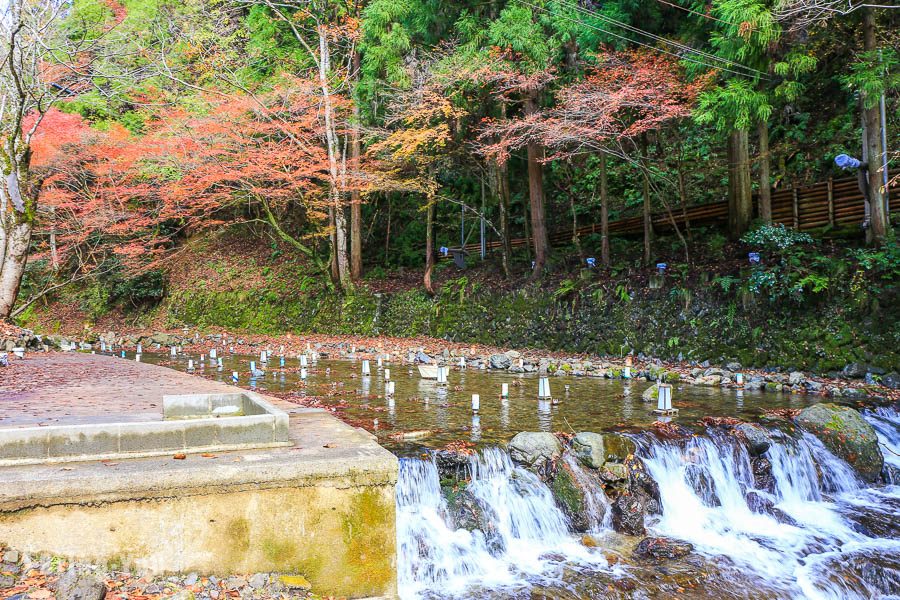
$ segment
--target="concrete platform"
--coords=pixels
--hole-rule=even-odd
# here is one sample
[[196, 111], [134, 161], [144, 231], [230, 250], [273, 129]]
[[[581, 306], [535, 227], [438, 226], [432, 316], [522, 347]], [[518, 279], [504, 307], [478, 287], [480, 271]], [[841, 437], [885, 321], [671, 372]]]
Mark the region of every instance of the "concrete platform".
[[[0, 541], [13, 548], [31, 552], [49, 552], [77, 559], [133, 566], [156, 573], [196, 571], [205, 574], [268, 572], [298, 573], [308, 577], [318, 594], [351, 597], [395, 597], [396, 589], [395, 485], [398, 471], [397, 458], [379, 446], [371, 435], [343, 423], [325, 411], [299, 408], [276, 399], [268, 400], [289, 414], [290, 447], [229, 452], [212, 455], [190, 454], [183, 460], [166, 457], [5, 467], [0, 468]], [[152, 413], [151, 403], [162, 407], [162, 393], [215, 392], [210, 387], [236, 389], [158, 367], [107, 357], [41, 356], [41, 367], [99, 365], [111, 385], [106, 388], [94, 373], [91, 386], [97, 393], [89, 403], [100, 411], [107, 402], [113, 412], [129, 406]], [[41, 384], [16, 393], [16, 401], [37, 410], [36, 399], [49, 397], [50, 389], [65, 394], [65, 388], [55, 382], [43, 390]], [[92, 417], [82, 406], [76, 416], [59, 397], [51, 399], [49, 410], [54, 419]], [[115, 380], [120, 363], [128, 377], [139, 377], [142, 395], [128, 396], [127, 386]], [[0, 403], [11, 420], [17, 419], [0, 387]]]

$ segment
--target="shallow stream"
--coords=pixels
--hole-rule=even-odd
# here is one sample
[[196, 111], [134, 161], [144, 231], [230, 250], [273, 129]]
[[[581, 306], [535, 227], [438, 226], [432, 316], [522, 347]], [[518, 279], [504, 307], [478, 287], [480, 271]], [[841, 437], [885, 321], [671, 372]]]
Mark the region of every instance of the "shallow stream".
[[[639, 431], [657, 420], [640, 397], [648, 382], [566, 377], [550, 378], [555, 403], [537, 400], [538, 376], [452, 370], [448, 386], [439, 386], [401, 364], [387, 364], [396, 387], [394, 398], [384, 398], [385, 374], [372, 363], [372, 377], [361, 378], [359, 361], [319, 359], [303, 381], [295, 358], [280, 369], [277, 356], [266, 372], [249, 379], [249, 356], [226, 356], [221, 372], [195, 357], [145, 354], [142, 359], [186, 371], [188, 359], [194, 360], [197, 374], [227, 382], [239, 370], [239, 383], [287, 398], [335, 409], [345, 418], [378, 434], [381, 443], [401, 456], [397, 496], [398, 524], [398, 574], [401, 598], [579, 599], [586, 598], [800, 598], [831, 599], [900, 598], [900, 486], [870, 486], [861, 482], [849, 467], [808, 434], [769, 430], [773, 442], [765, 456], [771, 464], [772, 485], [759, 490], [747, 448], [737, 438], [696, 426], [703, 416], [730, 416], [753, 420], [771, 408], [799, 408], [819, 401], [817, 397], [676, 386], [674, 404], [680, 411], [675, 422], [691, 425], [699, 434], [669, 441]], [[590, 531], [577, 534], [544, 480], [512, 463], [502, 444], [521, 431], [602, 431], [612, 428], [630, 430], [642, 459], [659, 492], [659, 512], [647, 516], [647, 534], [690, 542], [694, 550], [683, 557], [658, 562], [637, 557], [633, 551], [641, 538], [614, 533], [609, 524], [609, 503], [599, 481], [589, 495]], [[455, 493], [465, 492], [483, 516], [477, 528], [459, 521], [435, 462], [424, 451], [462, 440], [477, 448]], [[876, 429], [887, 463], [900, 467], [900, 416], [895, 408], [877, 408], [863, 414]], [[576, 462], [568, 464], [590, 487], [592, 480]], [[480, 412], [472, 415], [471, 394], [481, 394]], [[499, 398], [500, 383], [510, 383], [509, 399]]]

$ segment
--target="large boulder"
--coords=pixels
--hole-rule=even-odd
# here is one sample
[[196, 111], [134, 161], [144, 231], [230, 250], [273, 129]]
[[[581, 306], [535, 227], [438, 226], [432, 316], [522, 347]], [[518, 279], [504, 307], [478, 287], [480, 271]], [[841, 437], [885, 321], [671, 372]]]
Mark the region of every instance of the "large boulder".
[[489, 368], [493, 370], [505, 370], [510, 368], [511, 364], [511, 358], [505, 354], [494, 354], [489, 357]]
[[562, 452], [562, 446], [556, 436], [548, 432], [520, 432], [508, 443], [508, 450], [513, 461], [530, 468], [540, 468], [550, 461], [554, 461], [559, 458]]
[[880, 450], [875, 430], [857, 411], [851, 408], [832, 403], [820, 403], [803, 409], [796, 418], [797, 424], [805, 430], [819, 438], [830, 451], [850, 464], [864, 480], [871, 482], [879, 479], [884, 463], [884, 458]]
[[606, 454], [604, 448], [604, 436], [600, 434], [589, 432], [580, 432], [571, 440], [571, 448], [573, 453], [581, 463], [588, 467], [595, 469], [600, 469], [606, 461]]

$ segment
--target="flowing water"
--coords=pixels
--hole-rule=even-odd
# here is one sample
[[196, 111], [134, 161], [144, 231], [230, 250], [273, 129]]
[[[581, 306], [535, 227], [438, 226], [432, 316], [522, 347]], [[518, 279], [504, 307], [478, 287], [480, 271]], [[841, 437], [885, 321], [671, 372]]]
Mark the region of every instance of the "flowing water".
[[[196, 373], [227, 382], [232, 370], [240, 370], [241, 384], [291, 399], [310, 399], [377, 433], [381, 442], [401, 456], [422, 456], [422, 450], [458, 440], [471, 441], [479, 451], [470, 460], [465, 481], [455, 489], [442, 488], [436, 463], [418, 458], [401, 458], [397, 488], [399, 589], [402, 599], [470, 598], [511, 599], [652, 598], [803, 598], [826, 599], [900, 598], [900, 486], [866, 486], [813, 436], [769, 431], [774, 442], [764, 456], [771, 462], [771, 484], [756, 480], [753, 460], [744, 445], [733, 437], [711, 431], [685, 439], [667, 440], [636, 433], [640, 455], [660, 491], [661, 513], [647, 518], [648, 534], [688, 541], [695, 547], [690, 555], [658, 564], [635, 558], [633, 551], [638, 539], [614, 533], [609, 526], [609, 503], [604, 492], [571, 457], [564, 457], [579, 483], [588, 488], [589, 536], [577, 535], [556, 503], [548, 486], [534, 474], [516, 466], [498, 446], [520, 431], [601, 431], [612, 427], [649, 425], [655, 419], [639, 397], [647, 383], [564, 377], [550, 380], [559, 404], [536, 401], [537, 376], [454, 371], [446, 388], [421, 379], [404, 365], [388, 365], [397, 389], [393, 398], [384, 397], [384, 373], [373, 368], [372, 377], [360, 378], [358, 361], [319, 361], [302, 381], [296, 365], [274, 367], [247, 381], [249, 357], [227, 356], [222, 371], [207, 367]], [[690, 425], [706, 414], [753, 418], [771, 407], [803, 407], [819, 398], [687, 387], [676, 389], [675, 405], [682, 409], [678, 421]], [[900, 469], [900, 417], [895, 407], [866, 410], [864, 416], [876, 428], [887, 465]], [[185, 370], [188, 357], [144, 356], [144, 360]], [[481, 393], [481, 412], [473, 417], [468, 403], [472, 393]], [[496, 393], [502, 383], [510, 383], [510, 397], [503, 401]], [[396, 433], [425, 430], [413, 443]]]

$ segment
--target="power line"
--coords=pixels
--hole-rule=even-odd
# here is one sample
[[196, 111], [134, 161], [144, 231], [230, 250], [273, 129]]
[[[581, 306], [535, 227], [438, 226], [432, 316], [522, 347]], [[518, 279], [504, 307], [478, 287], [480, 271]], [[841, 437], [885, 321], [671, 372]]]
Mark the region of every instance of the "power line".
[[710, 20], [716, 21], [725, 24], [733, 26], [733, 23], [710, 15], [693, 10], [665, 0], [656, 0], [661, 3], [675, 8], [701, 17]]
[[736, 68], [744, 69], [763, 78], [768, 79], [768, 75], [761, 71], [734, 61], [694, 48], [686, 44], [660, 36], [615, 19], [594, 11], [591, 11], [565, 0], [559, 0], [560, 3], [583, 14], [597, 18], [624, 29], [672, 46], [684, 51], [697, 54], [711, 60], [720, 62]]
[[[718, 65], [713, 65], [690, 56], [687, 56], [666, 50], [657, 46], [650, 45], [607, 30], [564, 15], [557, 15], [558, 17], [571, 22], [605, 34], [618, 39], [658, 52], [668, 55], [680, 60], [686, 60], [711, 69], [723, 71], [737, 75], [746, 77], [748, 73], [735, 71]], [[545, 8], [531, 3], [526, 0], [515, 0], [519, 3], [549, 14], [549, 11]]]

